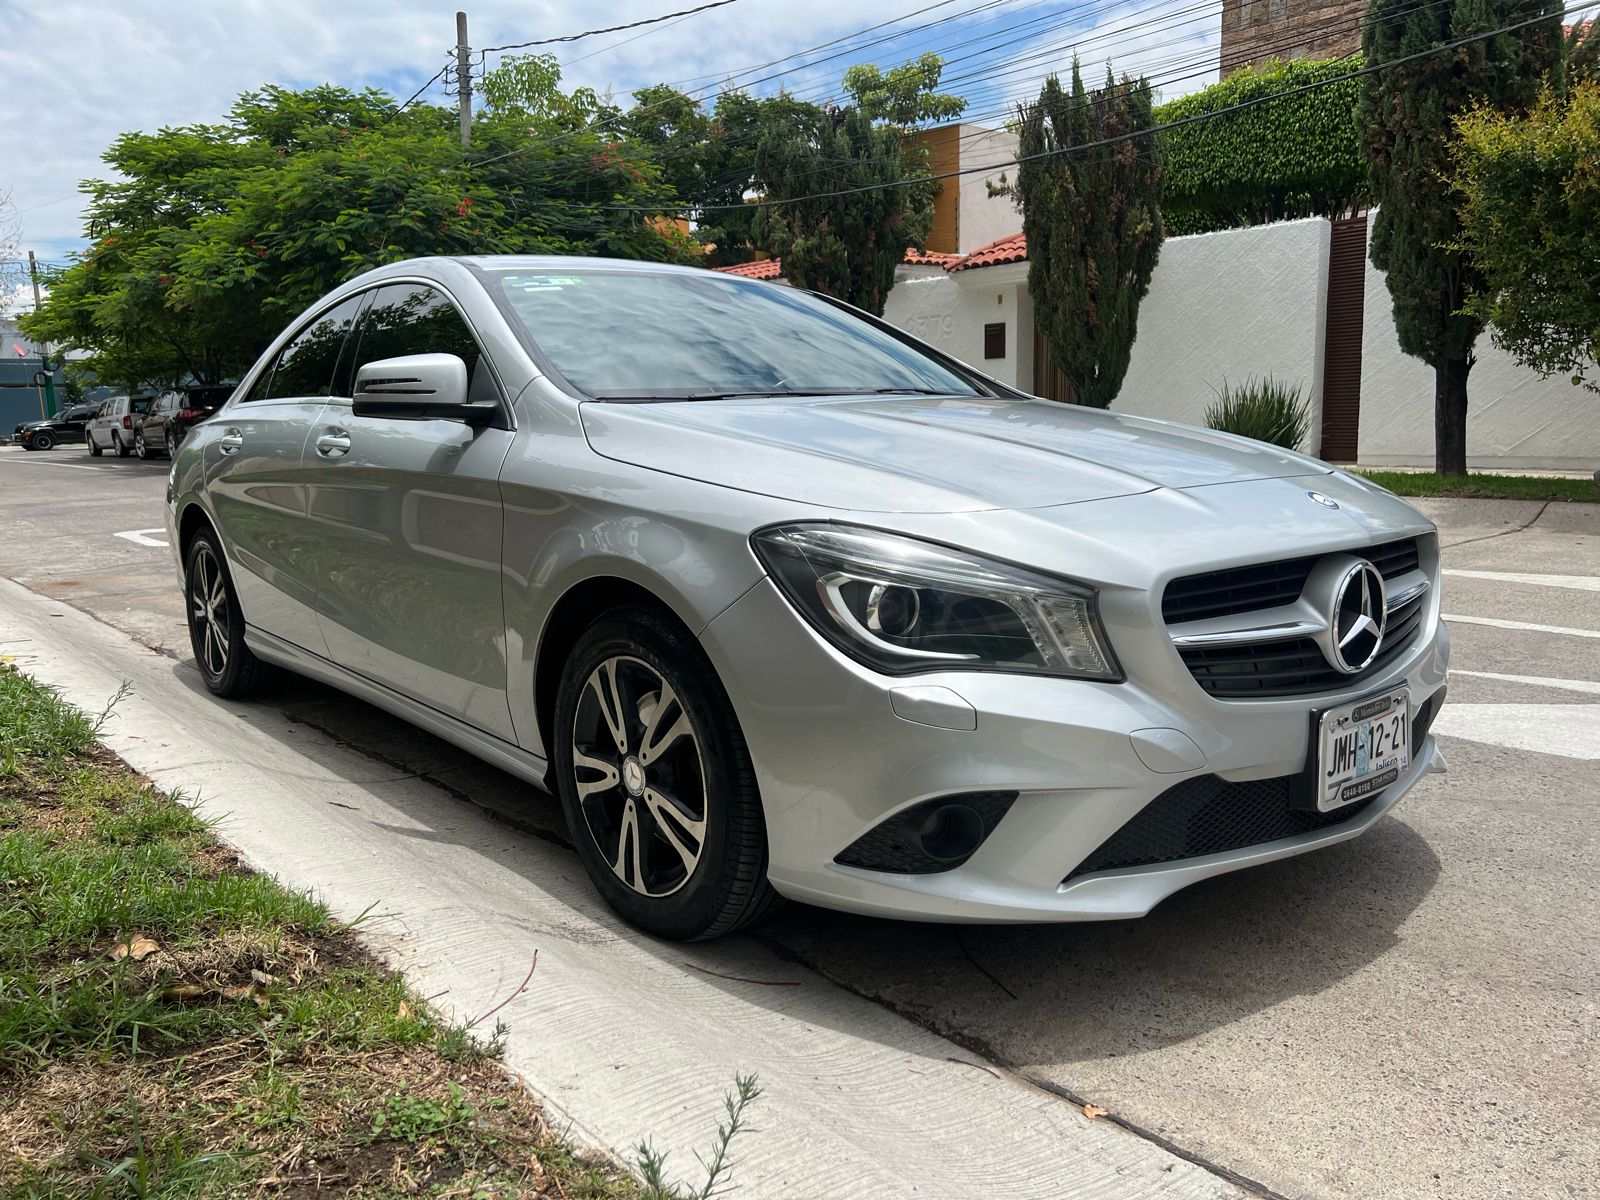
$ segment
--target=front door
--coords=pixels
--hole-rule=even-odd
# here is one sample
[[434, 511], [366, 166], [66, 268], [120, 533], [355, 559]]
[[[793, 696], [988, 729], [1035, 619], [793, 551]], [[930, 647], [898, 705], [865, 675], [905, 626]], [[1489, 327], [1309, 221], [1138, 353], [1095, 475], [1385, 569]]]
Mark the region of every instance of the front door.
[[[459, 420], [423, 420], [354, 415], [349, 398], [329, 398], [307, 444], [308, 512], [318, 557], [317, 609], [322, 633], [333, 661], [430, 707], [508, 740], [514, 739], [507, 701], [507, 658], [500, 576], [503, 515], [497, 479], [513, 438], [509, 428], [474, 428]], [[354, 365], [411, 354], [452, 353], [466, 360], [473, 400], [500, 398], [491, 369], [461, 314], [442, 292], [421, 284], [393, 284], [377, 289], [355, 342]]]

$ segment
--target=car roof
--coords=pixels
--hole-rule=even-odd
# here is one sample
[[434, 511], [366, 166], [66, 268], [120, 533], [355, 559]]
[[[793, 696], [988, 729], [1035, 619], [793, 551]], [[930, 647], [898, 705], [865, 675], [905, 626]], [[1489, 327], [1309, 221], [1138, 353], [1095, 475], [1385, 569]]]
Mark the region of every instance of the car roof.
[[[572, 270], [592, 268], [643, 274], [690, 274], [701, 276], [708, 274], [707, 268], [618, 258], [559, 255], [470, 255], [419, 257], [382, 265], [346, 282], [343, 288], [380, 282], [386, 278], [418, 274], [438, 274], [441, 268], [464, 267], [475, 273], [508, 270]], [[737, 279], [732, 276], [718, 275], [722, 279]]]

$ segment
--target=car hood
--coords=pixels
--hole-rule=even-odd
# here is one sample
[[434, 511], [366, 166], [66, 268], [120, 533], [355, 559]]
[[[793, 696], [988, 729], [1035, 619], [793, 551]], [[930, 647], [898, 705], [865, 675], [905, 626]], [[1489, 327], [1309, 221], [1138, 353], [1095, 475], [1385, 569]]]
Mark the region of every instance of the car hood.
[[1252, 441], [1179, 424], [1045, 401], [978, 397], [880, 397], [876, 396], [638, 403], [590, 402], [581, 405], [583, 426], [592, 448], [606, 458], [740, 490], [821, 506], [862, 511], [926, 513], [1036, 508], [1135, 494], [1161, 488], [1183, 489], [1231, 482], [1329, 473], [1331, 468], [1317, 460]]

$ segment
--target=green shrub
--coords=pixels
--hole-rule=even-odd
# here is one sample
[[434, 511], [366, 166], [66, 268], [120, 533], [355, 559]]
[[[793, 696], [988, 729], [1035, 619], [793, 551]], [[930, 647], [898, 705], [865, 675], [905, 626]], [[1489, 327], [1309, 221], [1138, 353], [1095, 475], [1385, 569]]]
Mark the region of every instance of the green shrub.
[[1302, 399], [1300, 386], [1280, 383], [1269, 374], [1261, 379], [1249, 378], [1241, 385], [1231, 385], [1225, 380], [1215, 402], [1207, 408], [1204, 420], [1209, 428], [1292, 449], [1298, 449], [1310, 428], [1309, 405]]
[[[1368, 166], [1359, 141], [1355, 110], [1363, 80], [1346, 77], [1364, 64], [1360, 54], [1340, 59], [1277, 61], [1237, 71], [1216, 84], [1157, 107], [1154, 118], [1162, 124], [1198, 118], [1162, 134], [1168, 165], [1161, 207], [1169, 237], [1312, 216], [1339, 217], [1356, 211], [1369, 202]], [[1210, 119], [1205, 115], [1245, 102], [1252, 106]]]

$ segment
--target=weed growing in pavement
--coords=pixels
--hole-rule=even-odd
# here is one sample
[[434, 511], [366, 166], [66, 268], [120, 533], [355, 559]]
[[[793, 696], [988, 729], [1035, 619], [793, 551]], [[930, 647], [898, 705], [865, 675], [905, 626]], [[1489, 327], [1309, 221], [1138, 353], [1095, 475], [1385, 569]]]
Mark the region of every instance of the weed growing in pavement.
[[746, 1128], [745, 1115], [747, 1108], [762, 1094], [754, 1074], [736, 1077], [736, 1090], [723, 1097], [727, 1121], [719, 1126], [716, 1141], [709, 1159], [696, 1155], [707, 1176], [704, 1185], [684, 1196], [669, 1186], [664, 1179], [667, 1154], [656, 1150], [647, 1140], [637, 1147], [635, 1164], [644, 1182], [643, 1197], [647, 1200], [710, 1200], [732, 1165], [729, 1152], [733, 1139]]

